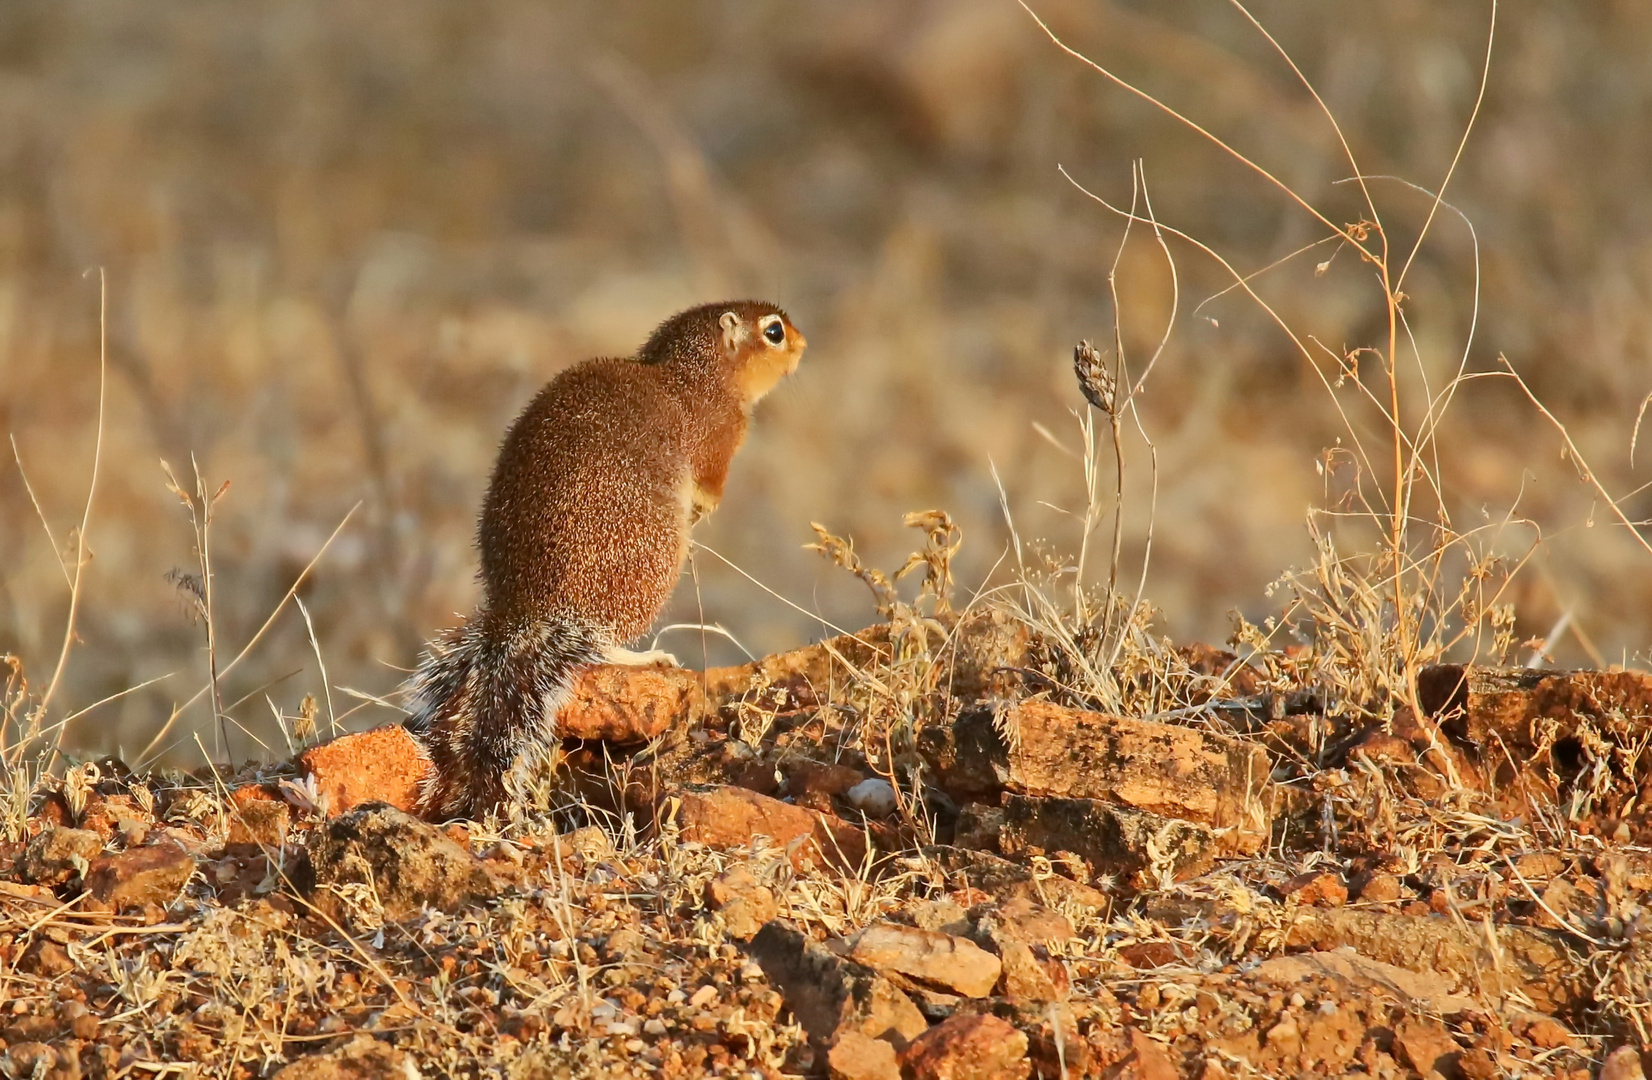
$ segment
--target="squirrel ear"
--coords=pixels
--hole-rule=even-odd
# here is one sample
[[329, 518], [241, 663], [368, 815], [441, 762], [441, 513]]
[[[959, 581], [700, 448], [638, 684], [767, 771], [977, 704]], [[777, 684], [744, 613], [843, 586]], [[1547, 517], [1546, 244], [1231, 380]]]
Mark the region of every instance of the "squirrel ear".
[[726, 311], [719, 318], [719, 324], [723, 332], [724, 347], [732, 348], [738, 345], [745, 337], [744, 328], [738, 315], [732, 311]]

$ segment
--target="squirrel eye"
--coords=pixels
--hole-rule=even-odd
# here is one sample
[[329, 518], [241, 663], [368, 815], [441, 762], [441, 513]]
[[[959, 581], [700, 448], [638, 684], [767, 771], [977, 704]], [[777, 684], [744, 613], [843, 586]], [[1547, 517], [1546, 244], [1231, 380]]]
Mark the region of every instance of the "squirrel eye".
[[785, 330], [782, 322], [777, 319], [763, 329], [764, 336], [772, 345], [781, 345], [785, 339]]

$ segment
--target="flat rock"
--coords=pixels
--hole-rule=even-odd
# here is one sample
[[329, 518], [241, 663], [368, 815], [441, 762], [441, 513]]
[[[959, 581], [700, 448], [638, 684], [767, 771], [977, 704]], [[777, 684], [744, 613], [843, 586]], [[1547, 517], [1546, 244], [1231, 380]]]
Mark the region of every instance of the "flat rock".
[[626, 745], [647, 742], [676, 726], [687, 724], [703, 712], [705, 697], [702, 687], [705, 677], [701, 672], [664, 665], [640, 666], [596, 665], [584, 670], [573, 686], [568, 700], [557, 714], [556, 732], [564, 737]]
[[313, 833], [307, 846], [316, 885], [370, 884], [388, 916], [399, 917], [427, 906], [450, 912], [493, 897], [501, 890], [482, 862], [436, 827], [386, 804], [371, 804], [331, 820]]
[[118, 911], [141, 909], [150, 904], [165, 906], [175, 900], [196, 869], [194, 858], [174, 841], [164, 840], [158, 843], [117, 853], [102, 855], [93, 861], [86, 879], [87, 890], [95, 902]]
[[864, 965], [837, 956], [809, 940], [803, 933], [778, 919], [765, 925], [747, 947], [770, 983], [780, 991], [788, 1009], [818, 1049], [832, 1047], [844, 1033], [852, 1032], [889, 1042], [898, 1049], [926, 1030], [928, 1021], [908, 997], [888, 980]]
[[1026, 1035], [1004, 1020], [988, 1015], [958, 1014], [942, 1022], [915, 1039], [901, 1054], [902, 1065], [912, 1080], [1017, 1080], [1030, 1076], [1031, 1063], [1027, 1056], [1028, 1040]]
[[868, 926], [849, 940], [848, 957], [882, 972], [897, 972], [928, 984], [968, 997], [984, 997], [990, 994], [1003, 971], [1000, 959], [970, 941], [941, 932], [881, 921]]
[[322, 808], [329, 816], [347, 813], [367, 803], [380, 802], [411, 812], [417, 807], [420, 785], [431, 768], [427, 755], [411, 734], [400, 725], [386, 725], [364, 732], [342, 736], [302, 752], [296, 761], [302, 773], [312, 780]]
[[1253, 855], [1267, 842], [1271, 822], [1270, 763], [1262, 746], [1204, 730], [1061, 707], [1047, 702], [1031, 701], [1007, 709], [997, 718], [991, 708], [968, 709], [950, 729], [933, 729], [925, 735], [924, 749], [949, 794], [960, 801], [991, 796], [1002, 790], [1025, 796], [1099, 800], [1205, 826], [1213, 831], [1221, 851]]

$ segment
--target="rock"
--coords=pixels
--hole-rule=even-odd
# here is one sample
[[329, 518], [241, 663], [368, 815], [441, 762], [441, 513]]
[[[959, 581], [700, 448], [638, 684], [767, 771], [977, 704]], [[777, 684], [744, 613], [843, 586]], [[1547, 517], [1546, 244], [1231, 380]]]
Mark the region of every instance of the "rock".
[[232, 853], [255, 854], [263, 851], [278, 852], [285, 842], [291, 812], [286, 803], [265, 798], [231, 799], [226, 849]]
[[794, 798], [815, 795], [827, 800], [841, 796], [868, 778], [862, 770], [839, 764], [831, 764], [799, 759], [784, 766], [785, 779], [779, 791], [783, 796]]
[[333, 886], [356, 883], [370, 884], [388, 916], [398, 917], [428, 906], [452, 913], [468, 905], [495, 897], [501, 888], [478, 858], [434, 826], [386, 804], [370, 804], [327, 822], [313, 833], [307, 846], [317, 886]]
[[962, 802], [1005, 790], [1024, 796], [1098, 800], [1208, 827], [1224, 853], [1255, 854], [1267, 842], [1271, 823], [1270, 764], [1262, 746], [1203, 730], [1059, 707], [1048, 702], [1028, 701], [1009, 709], [996, 719], [991, 708], [968, 709], [951, 728], [930, 729], [920, 741], [948, 794]]
[[1345, 908], [1336, 909], [1300, 908], [1289, 924], [1285, 946], [1294, 949], [1314, 948], [1332, 950], [1347, 945], [1367, 957], [1417, 972], [1438, 972], [1463, 981], [1451, 988], [1461, 991], [1472, 974], [1485, 993], [1496, 995], [1518, 990], [1540, 1010], [1551, 1013], [1568, 1011], [1589, 1000], [1578, 962], [1562, 933], [1515, 926], [1495, 926], [1499, 956], [1490, 955], [1485, 928], [1477, 924], [1462, 926], [1452, 920]]
[[1634, 1047], [1626, 1045], [1619, 1047], [1608, 1055], [1599, 1074], [1599, 1080], [1646, 1080], [1641, 1055]]
[[835, 956], [778, 919], [764, 926], [747, 948], [771, 984], [780, 991], [788, 1009], [818, 1049], [829, 1047], [843, 1034], [851, 1031], [888, 1041], [898, 1049], [927, 1029], [927, 1022], [910, 999], [886, 979], [861, 964]]
[[117, 911], [137, 910], [151, 904], [164, 907], [174, 901], [196, 870], [195, 860], [177, 842], [166, 840], [158, 843], [118, 853], [100, 856], [94, 860], [86, 879], [87, 890], [95, 903]]
[[365, 1033], [358, 1033], [343, 1046], [327, 1052], [310, 1055], [297, 1059], [274, 1074], [278, 1080], [406, 1080], [417, 1072], [409, 1070], [411, 1061], [404, 1052]]
[[102, 851], [104, 840], [94, 831], [54, 826], [43, 831], [31, 840], [16, 863], [15, 872], [23, 883], [52, 886], [59, 885], [87, 871], [91, 861]]
[[1389, 872], [1377, 870], [1356, 875], [1351, 884], [1351, 893], [1360, 901], [1380, 903], [1390, 903], [1399, 899], [1402, 894], [1402, 883], [1397, 876]]
[[1348, 889], [1338, 874], [1322, 871], [1309, 871], [1291, 878], [1280, 887], [1282, 894], [1288, 899], [1294, 898], [1299, 904], [1335, 907], [1343, 905], [1348, 900]]
[[847, 954], [851, 959], [885, 973], [893, 971], [939, 988], [969, 997], [984, 997], [990, 994], [1002, 971], [1000, 959], [968, 940], [943, 933], [885, 922], [871, 924], [849, 940]]
[[828, 1076], [833, 1080], [901, 1080], [900, 1063], [895, 1049], [889, 1042], [867, 1036], [856, 1031], [846, 1031], [839, 1035], [827, 1051]]
[[844, 793], [844, 800], [852, 808], [870, 817], [877, 818], [887, 817], [895, 812], [898, 806], [895, 789], [890, 782], [882, 778], [869, 778], [853, 786]]
[[1063, 999], [1067, 996], [1068, 985], [1065, 979], [1058, 985], [1046, 964], [1037, 957], [1027, 943], [996, 933], [994, 939], [1002, 969], [1003, 994], [1007, 997], [1036, 1001], [1051, 1001]]
[[607, 742], [625, 745], [646, 742], [679, 725], [686, 725], [704, 710], [703, 676], [700, 672], [664, 665], [643, 666], [597, 665], [585, 670], [571, 688], [569, 699], [557, 713], [556, 732], [562, 737]]
[[303, 752], [296, 761], [302, 773], [312, 781], [320, 803], [317, 809], [329, 816], [343, 814], [368, 803], [381, 802], [411, 813], [417, 808], [420, 785], [430, 769], [429, 759], [412, 735], [400, 725], [386, 725], [364, 732], [343, 736]]
[[1047, 945], [1057, 941], [1064, 942], [1074, 936], [1073, 924], [1066, 916], [1022, 897], [1015, 897], [979, 912], [978, 917], [991, 916], [1003, 935], [1031, 945]]
[[1433, 1071], [1447, 1076], [1455, 1071], [1456, 1057], [1462, 1050], [1443, 1025], [1434, 1020], [1407, 1018], [1395, 1025], [1394, 1044], [1397, 1059], [1409, 1064], [1419, 1072], [1426, 1075]]
[[1366, 997], [1366, 987], [1377, 986], [1414, 1005], [1419, 1011], [1448, 1016], [1476, 1008], [1475, 998], [1455, 993], [1451, 983], [1433, 971], [1419, 972], [1371, 959], [1348, 947], [1332, 950], [1273, 957], [1257, 965], [1253, 973], [1257, 979], [1286, 987], [1328, 977], [1354, 986], [1353, 996]]
[[1213, 830], [1199, 824], [1093, 799], [1039, 797], [1005, 794], [999, 847], [1008, 856], [1066, 851], [1080, 856], [1098, 876], [1112, 877], [1135, 890], [1157, 886], [1161, 867], [1175, 880], [1183, 880], [1203, 872], [1213, 865], [1220, 848]]
[[106, 843], [118, 838], [128, 847], [140, 846], [147, 837], [147, 829], [144, 823], [148, 816], [130, 795], [106, 794], [95, 792], [89, 796], [80, 821], [81, 827], [99, 834]]
[[912, 1080], [1015, 1080], [1030, 1076], [1031, 1064], [1027, 1057], [1028, 1041], [1026, 1035], [1007, 1022], [994, 1016], [960, 1014], [947, 1019], [916, 1038], [900, 1055], [903, 1067]]
[[778, 907], [773, 891], [760, 883], [747, 867], [737, 866], [711, 880], [706, 887], [706, 902], [708, 907], [720, 913], [729, 936], [737, 940], [748, 941], [768, 922], [778, 915]]
[[1509, 1025], [1513, 1031], [1541, 1049], [1578, 1048], [1577, 1038], [1559, 1021], [1547, 1014], [1525, 1014]]
[[787, 850], [794, 866], [801, 868], [808, 865], [858, 868], [866, 853], [866, 840], [862, 833], [845, 822], [743, 788], [723, 786], [702, 791], [686, 790], [667, 796], [666, 805], [676, 800], [675, 816], [683, 841], [704, 843], [718, 849], [748, 847], [757, 836], [765, 836]]
[[1581, 721], [1617, 715], [1642, 718], [1652, 715], [1652, 673], [1627, 671], [1550, 671], [1522, 668], [1508, 669], [1455, 665], [1441, 665], [1423, 669], [1418, 676], [1418, 693], [1425, 712], [1437, 718], [1446, 730], [1482, 747], [1506, 746], [1519, 760], [1572, 733]]

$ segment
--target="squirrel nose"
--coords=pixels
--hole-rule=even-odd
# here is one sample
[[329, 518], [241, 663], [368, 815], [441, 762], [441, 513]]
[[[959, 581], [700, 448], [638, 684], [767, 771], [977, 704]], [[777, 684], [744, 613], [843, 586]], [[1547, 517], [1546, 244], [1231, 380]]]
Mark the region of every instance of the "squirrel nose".
[[806, 348], [808, 344], [805, 336], [793, 326], [792, 331], [795, 341], [795, 350], [800, 352]]

